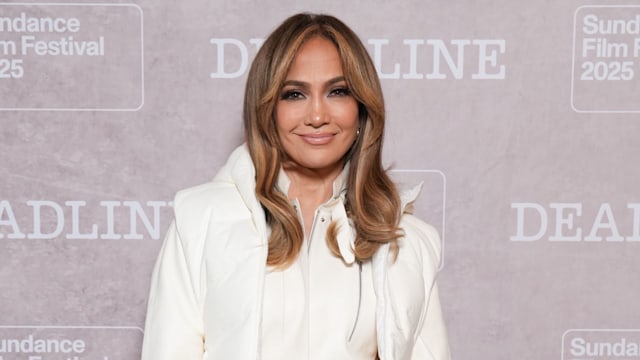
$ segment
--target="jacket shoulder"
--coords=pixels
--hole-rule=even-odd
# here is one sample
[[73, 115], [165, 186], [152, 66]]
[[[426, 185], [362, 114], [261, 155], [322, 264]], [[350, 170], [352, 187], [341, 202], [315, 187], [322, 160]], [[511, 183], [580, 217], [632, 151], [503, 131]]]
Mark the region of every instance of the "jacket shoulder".
[[199, 185], [179, 191], [176, 195], [174, 201], [174, 216], [177, 229], [183, 239], [198, 238], [203, 236], [206, 231], [211, 221], [227, 221], [235, 217], [246, 217], [248, 213], [244, 205], [241, 197], [233, 183], [214, 180], [210, 182]]
[[225, 193], [231, 191], [234, 186], [230, 183], [225, 183], [218, 181], [212, 181], [205, 183], [178, 191], [175, 196], [174, 201], [174, 208], [177, 213], [188, 212], [193, 211], [198, 212], [203, 210], [215, 203], [216, 198], [224, 197]]
[[[403, 237], [399, 240], [401, 248], [410, 249], [421, 256], [423, 265], [426, 265], [431, 262], [436, 269], [440, 265], [441, 258], [442, 242], [438, 230], [434, 227], [411, 214], [403, 214], [399, 225], [403, 232]], [[402, 249], [399, 251], [402, 253]]]

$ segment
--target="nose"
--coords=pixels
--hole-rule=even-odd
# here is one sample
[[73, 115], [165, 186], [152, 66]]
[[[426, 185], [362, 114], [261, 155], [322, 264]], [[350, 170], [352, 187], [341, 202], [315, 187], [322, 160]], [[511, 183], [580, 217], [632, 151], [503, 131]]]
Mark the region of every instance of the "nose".
[[311, 126], [315, 127], [319, 127], [329, 122], [329, 117], [327, 105], [321, 95], [313, 98], [310, 104], [310, 108], [308, 116], [306, 118], [305, 124]]

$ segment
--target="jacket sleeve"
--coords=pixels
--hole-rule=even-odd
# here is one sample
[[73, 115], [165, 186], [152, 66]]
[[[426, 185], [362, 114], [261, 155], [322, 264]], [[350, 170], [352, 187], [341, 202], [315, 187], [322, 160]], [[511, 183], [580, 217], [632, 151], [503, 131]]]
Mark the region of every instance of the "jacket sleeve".
[[[424, 321], [420, 332], [417, 346], [412, 358], [414, 360], [432, 359], [435, 360], [450, 360], [451, 358], [446, 330], [442, 314], [439, 298], [437, 284], [434, 283], [427, 306]], [[422, 355], [420, 350], [424, 348], [428, 352]]]
[[450, 360], [451, 358], [446, 329], [439, 297], [438, 286], [436, 281], [438, 268], [441, 258], [441, 242], [440, 237], [436, 229], [416, 218], [410, 217], [409, 221], [412, 222], [419, 238], [421, 238], [420, 247], [423, 271], [423, 276], [426, 302], [417, 336], [416, 342], [411, 360]]
[[198, 278], [193, 269], [198, 269], [190, 261], [188, 252], [178, 232], [174, 221], [170, 226], [154, 268], [151, 283], [147, 312], [141, 360], [203, 360], [203, 325], [197, 290]]

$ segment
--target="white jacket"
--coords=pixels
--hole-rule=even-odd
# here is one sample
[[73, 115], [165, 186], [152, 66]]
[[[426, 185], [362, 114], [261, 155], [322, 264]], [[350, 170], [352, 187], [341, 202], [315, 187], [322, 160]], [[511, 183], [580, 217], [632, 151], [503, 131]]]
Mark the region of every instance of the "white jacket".
[[[254, 168], [246, 147], [242, 146], [235, 150], [213, 181], [178, 193], [174, 202], [175, 219], [169, 230], [154, 269], [147, 312], [142, 360], [259, 360], [260, 328], [264, 275], [266, 268], [268, 230], [261, 205], [255, 196]], [[450, 360], [448, 343], [435, 280], [439, 263], [440, 241], [436, 230], [413, 216], [404, 214], [400, 223], [405, 235], [399, 241], [400, 250], [395, 262], [391, 261], [388, 246], [381, 247], [372, 260], [373, 278], [377, 304], [376, 317], [378, 352], [381, 360]], [[418, 190], [402, 195], [404, 203], [414, 201]]]

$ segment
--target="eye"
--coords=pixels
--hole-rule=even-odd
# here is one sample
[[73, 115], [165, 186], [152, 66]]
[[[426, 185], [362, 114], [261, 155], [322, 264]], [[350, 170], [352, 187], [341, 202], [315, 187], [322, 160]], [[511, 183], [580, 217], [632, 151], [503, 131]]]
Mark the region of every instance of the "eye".
[[351, 94], [349, 89], [346, 87], [341, 87], [333, 89], [332, 89], [329, 94], [329, 96], [334, 96], [343, 97], [348, 96]]
[[297, 90], [287, 90], [282, 92], [281, 97], [282, 100], [296, 100], [303, 99], [304, 95], [301, 91]]

